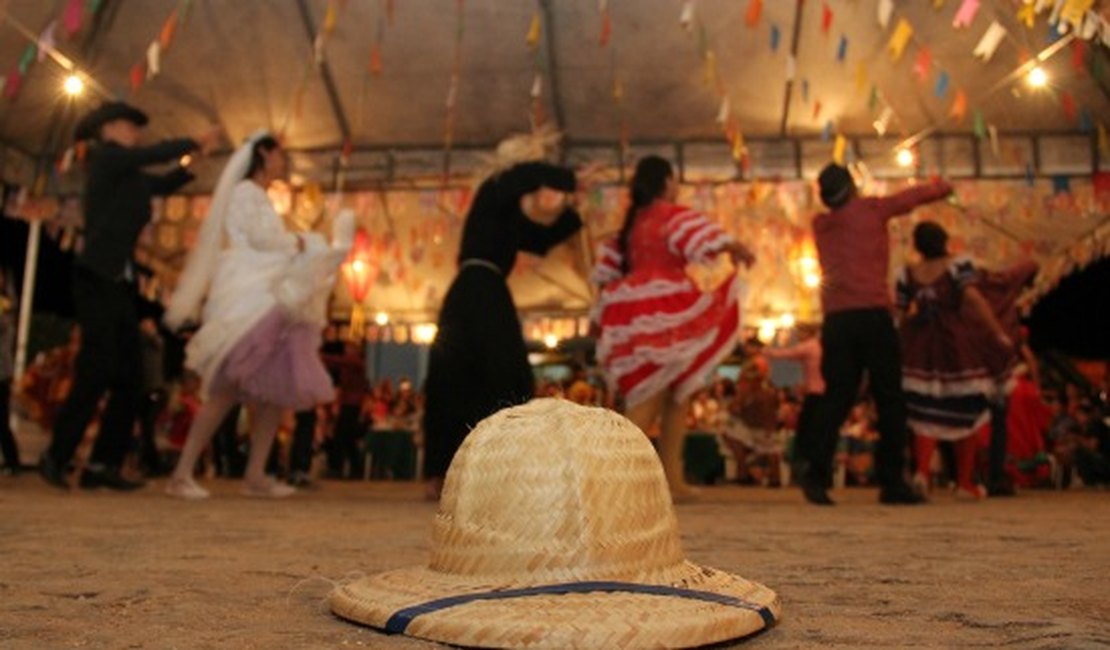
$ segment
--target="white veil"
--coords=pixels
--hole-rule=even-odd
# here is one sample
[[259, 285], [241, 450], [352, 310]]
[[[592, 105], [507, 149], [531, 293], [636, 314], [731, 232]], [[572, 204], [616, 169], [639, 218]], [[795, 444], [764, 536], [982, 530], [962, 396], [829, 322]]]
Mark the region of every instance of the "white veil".
[[198, 233], [195, 246], [190, 252], [183, 270], [179, 278], [164, 316], [164, 322], [172, 329], [177, 329], [188, 323], [194, 323], [198, 320], [201, 308], [218, 265], [218, 258], [224, 246], [224, 226], [233, 191], [236, 186], [244, 177], [249, 168], [253, 147], [259, 140], [269, 135], [268, 131], [260, 130], [251, 135], [232, 155], [222, 172], [212, 198], [208, 213]]

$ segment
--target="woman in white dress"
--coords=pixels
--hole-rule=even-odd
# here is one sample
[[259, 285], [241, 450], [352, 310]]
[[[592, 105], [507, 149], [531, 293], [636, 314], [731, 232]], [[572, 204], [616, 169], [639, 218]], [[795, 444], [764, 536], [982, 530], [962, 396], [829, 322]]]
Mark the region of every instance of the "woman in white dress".
[[330, 246], [320, 234], [288, 232], [267, 196], [266, 187], [287, 175], [287, 155], [272, 136], [259, 132], [235, 152], [221, 176], [209, 213], [167, 310], [166, 321], [173, 328], [194, 321], [199, 311], [201, 326], [188, 344], [186, 365], [201, 376], [205, 402], [193, 422], [177, 466], [165, 490], [173, 497], [202, 500], [210, 494], [193, 480], [195, 463], [230, 409], [239, 402], [249, 405], [251, 416], [251, 443], [242, 492], [257, 497], [286, 497], [296, 490], [265, 475], [265, 464], [284, 411], [301, 410], [332, 399], [335, 391], [318, 353], [328, 297], [338, 267], [347, 254], [353, 234], [353, 215], [343, 211], [335, 221], [333, 242]]

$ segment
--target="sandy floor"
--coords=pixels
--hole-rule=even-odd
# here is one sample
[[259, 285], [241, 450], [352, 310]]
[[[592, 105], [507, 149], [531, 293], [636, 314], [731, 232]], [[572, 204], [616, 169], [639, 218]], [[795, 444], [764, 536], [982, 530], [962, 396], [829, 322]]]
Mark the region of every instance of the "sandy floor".
[[[61, 495], [32, 475], [0, 480], [0, 646], [7, 648], [169, 648], [434, 647], [411, 639], [390, 637], [334, 619], [321, 604], [330, 586], [313, 575], [339, 579], [353, 571], [370, 572], [424, 561], [433, 506], [419, 500], [420, 488], [411, 484], [328, 484], [284, 502], [259, 502], [238, 497], [236, 483], [215, 483], [218, 498], [199, 504], [163, 498], [160, 484], [136, 494], [80, 493]], [[679, 506], [678, 514], [688, 557], [698, 562], [741, 573], [779, 590], [787, 616], [780, 626], [747, 642], [746, 647], [953, 647], [1005, 645], [1038, 648], [1107, 647], [1110, 643], [1110, 492], [1029, 492], [1016, 499], [964, 504], [939, 495], [927, 508], [894, 509], [877, 506], [874, 491], [850, 490], [834, 495], [844, 502], [833, 510], [805, 506], [795, 490], [716, 488], [699, 504]]]

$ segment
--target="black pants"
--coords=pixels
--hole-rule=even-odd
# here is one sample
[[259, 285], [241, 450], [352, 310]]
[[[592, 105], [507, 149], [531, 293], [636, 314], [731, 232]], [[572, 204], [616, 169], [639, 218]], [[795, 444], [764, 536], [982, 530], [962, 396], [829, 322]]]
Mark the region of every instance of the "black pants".
[[313, 408], [295, 413], [295, 425], [292, 438], [289, 466], [290, 473], [298, 473], [308, 474], [311, 467], [314, 437], [317, 420], [316, 410]]
[[242, 406], [237, 404], [231, 408], [218, 428], [212, 442], [213, 459], [217, 475], [230, 478], [241, 478], [245, 472], [246, 458], [238, 433], [238, 424]]
[[792, 460], [797, 460], [804, 457], [802, 450], [813, 448], [819, 436], [816, 429], [816, 418], [823, 395], [807, 393], [804, 398], [798, 415], [793, 448]]
[[135, 289], [130, 283], [105, 279], [80, 266], [75, 266], [73, 290], [76, 317], [81, 329], [81, 346], [76, 359], [74, 383], [71, 392], [60, 410], [55, 424], [52, 443], [47, 451], [60, 468], [68, 465], [98, 407], [99, 402], [107, 390], [109, 396], [101, 421], [99, 432], [90, 459], [90, 464], [118, 467], [129, 449], [133, 434], [136, 413], [141, 397], [141, 370], [140, 335], [135, 306]]
[[161, 388], [146, 392], [143, 400], [140, 418], [140, 436], [137, 442], [137, 449], [139, 462], [147, 472], [156, 473], [162, 471], [162, 460], [156, 444], [156, 427], [158, 420], [166, 406], [167, 398], [165, 391]]
[[334, 427], [329, 457], [329, 474], [335, 478], [361, 479], [364, 473], [364, 455], [361, 444], [365, 431], [360, 419], [360, 405], [341, 405]]
[[989, 449], [989, 466], [988, 485], [993, 486], [999, 486], [1004, 484], [1009, 480], [1005, 471], [1005, 464], [1007, 455], [1008, 437], [1007, 417], [1008, 413], [1008, 397], [1002, 393], [991, 403], [991, 433]]
[[12, 431], [10, 427], [10, 410], [11, 380], [0, 381], [0, 452], [6, 465], [12, 468], [18, 468], [21, 464], [18, 448]]
[[828, 483], [831, 479], [833, 461], [841, 427], [857, 398], [865, 370], [878, 413], [878, 427], [880, 438], [876, 448], [876, 475], [881, 486], [888, 487], [904, 482], [905, 450], [907, 439], [906, 405], [901, 386], [902, 375], [900, 342], [890, 314], [886, 309], [863, 309], [832, 313], [826, 316], [822, 330], [822, 371], [826, 384], [826, 393], [817, 410], [812, 441], [799, 451], [808, 463], [808, 470], [813, 478]]

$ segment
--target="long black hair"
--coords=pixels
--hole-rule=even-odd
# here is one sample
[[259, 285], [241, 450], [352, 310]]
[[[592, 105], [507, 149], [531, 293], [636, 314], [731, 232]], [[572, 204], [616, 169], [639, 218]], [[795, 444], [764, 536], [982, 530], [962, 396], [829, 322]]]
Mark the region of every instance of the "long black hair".
[[663, 195], [666, 189], [668, 179], [673, 178], [674, 170], [670, 162], [660, 156], [650, 155], [639, 160], [630, 184], [630, 203], [618, 239], [618, 248], [621, 256], [622, 272], [627, 273], [629, 269], [628, 243], [637, 213]]
[[260, 170], [265, 167], [265, 160], [263, 155], [272, 151], [280, 146], [279, 142], [272, 136], [266, 135], [257, 140], [254, 144], [252, 148], [250, 164], [244, 178], [250, 179]]

